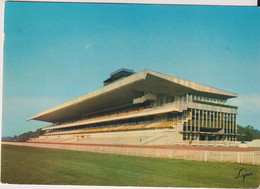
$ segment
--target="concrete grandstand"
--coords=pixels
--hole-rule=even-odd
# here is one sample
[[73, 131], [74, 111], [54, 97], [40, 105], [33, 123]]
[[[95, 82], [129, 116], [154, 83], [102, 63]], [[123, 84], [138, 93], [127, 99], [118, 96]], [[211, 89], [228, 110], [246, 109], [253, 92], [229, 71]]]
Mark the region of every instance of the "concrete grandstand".
[[228, 99], [237, 97], [237, 94], [167, 75], [148, 70], [135, 73], [131, 70], [125, 69], [120, 69], [110, 74], [110, 78], [104, 81], [104, 87], [76, 98], [57, 106], [30, 117], [28, 120], [37, 120], [52, 123], [44, 128], [45, 134], [39, 137], [31, 140], [31, 142], [79, 143], [94, 144], [129, 145], [173, 145], [182, 143], [193, 144], [197, 144], [205, 142], [210, 143], [221, 144], [225, 142], [236, 143], [237, 137], [237, 107], [226, 104]]

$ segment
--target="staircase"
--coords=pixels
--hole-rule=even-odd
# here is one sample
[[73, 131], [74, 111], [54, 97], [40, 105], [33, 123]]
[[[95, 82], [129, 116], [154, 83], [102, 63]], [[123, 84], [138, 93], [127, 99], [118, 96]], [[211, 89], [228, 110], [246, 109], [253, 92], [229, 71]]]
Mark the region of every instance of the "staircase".
[[191, 121], [191, 118], [187, 118], [183, 120], [177, 120], [173, 122], [173, 126], [180, 127], [184, 125], [184, 123], [187, 123], [190, 119]]
[[139, 104], [144, 102], [148, 100], [156, 100], [157, 98], [157, 96], [150, 93], [146, 93], [146, 94], [140, 97], [133, 100], [133, 104]]

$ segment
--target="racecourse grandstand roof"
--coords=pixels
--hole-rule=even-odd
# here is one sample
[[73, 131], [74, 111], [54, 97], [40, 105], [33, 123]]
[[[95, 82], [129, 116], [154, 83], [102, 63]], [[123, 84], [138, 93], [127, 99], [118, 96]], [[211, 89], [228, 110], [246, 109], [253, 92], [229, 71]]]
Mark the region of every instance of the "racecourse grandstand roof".
[[148, 70], [143, 70], [143, 71], [133, 74], [94, 91], [73, 99], [62, 104], [37, 114], [28, 118], [28, 120], [37, 120], [49, 122], [61, 122], [59, 121], [78, 119], [79, 115], [94, 112], [119, 106], [125, 104], [132, 104], [137, 92], [146, 92], [151, 93], [155, 95], [165, 94], [174, 96], [183, 94], [187, 93], [191, 93], [201, 95], [206, 95], [209, 97], [225, 99], [237, 97], [237, 94], [193, 82], [177, 78], [169, 75], [163, 74]]
[[122, 68], [120, 69], [115, 71], [110, 74], [110, 78], [108, 78], [108, 79], [104, 81], [104, 86], [105, 86], [114, 82], [118, 80], [129, 76], [133, 74], [134, 72], [133, 70], [125, 69], [126, 68]]

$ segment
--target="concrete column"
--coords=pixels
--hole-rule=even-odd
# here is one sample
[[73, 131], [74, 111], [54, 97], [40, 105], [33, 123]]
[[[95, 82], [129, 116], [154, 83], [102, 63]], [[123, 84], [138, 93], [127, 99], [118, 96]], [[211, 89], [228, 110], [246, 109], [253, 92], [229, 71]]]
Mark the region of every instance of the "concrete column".
[[197, 131], [200, 131], [200, 123], [201, 125], [200, 120], [201, 118], [200, 111], [199, 109], [198, 118], [198, 126]]
[[194, 130], [196, 130], [196, 117], [197, 119], [196, 115], [197, 109], [194, 109]]
[[212, 128], [212, 123], [211, 125], [212, 122], [211, 117], [211, 113], [213, 112], [209, 111], [208, 110], [209, 116], [209, 128]]
[[230, 114], [232, 115], [231, 124], [232, 122], [232, 133], [235, 134], [235, 130], [234, 119], [234, 114]]
[[210, 113], [213, 114], [212, 119], [212, 128], [215, 128], [215, 118], [214, 120], [215, 116], [215, 112], [213, 111]]
[[218, 111], [217, 114], [217, 119], [216, 117], [217, 128], [220, 128], [219, 124], [218, 126], [218, 121], [219, 117], [218, 116]]
[[[225, 120], [228, 131], [229, 130], [228, 115], [228, 113], [226, 113], [226, 120]], [[230, 132], [228, 132], [228, 133], [229, 133]]]
[[228, 123], [229, 133], [231, 133], [231, 126], [230, 117], [231, 119], [230, 114], [227, 114], [228, 121], [227, 119]]
[[[237, 134], [237, 117], [235, 113], [234, 116], [235, 117], [234, 120], [235, 130], [236, 132], [235, 133]], [[236, 141], [237, 139], [237, 135], [236, 136]]]
[[223, 117], [222, 115], [223, 122], [222, 120], [223, 124], [224, 131], [225, 133], [226, 126], [225, 122], [226, 124], [225, 119], [225, 113], [222, 113]]
[[205, 111], [204, 116], [205, 118], [205, 112], [206, 114], [205, 123], [205, 127], [209, 127], [207, 125], [208, 120], [207, 122], [208, 118], [207, 120], [208, 112], [209, 111], [203, 110]]
[[222, 113], [220, 113], [219, 116], [219, 124], [220, 128], [223, 128], [222, 121]]
[[231, 114], [229, 114], [227, 115], [229, 119], [228, 119], [229, 133], [231, 133], [231, 127], [232, 129], [231, 120]]
[[205, 125], [204, 120], [204, 110], [202, 110], [202, 116], [201, 114], [202, 118], [202, 127], [205, 127], [204, 123]]

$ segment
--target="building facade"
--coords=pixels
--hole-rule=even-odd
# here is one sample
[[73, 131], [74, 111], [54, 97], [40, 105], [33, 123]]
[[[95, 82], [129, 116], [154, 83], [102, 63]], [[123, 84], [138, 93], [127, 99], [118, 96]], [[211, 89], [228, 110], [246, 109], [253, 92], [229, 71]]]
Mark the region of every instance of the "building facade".
[[167, 75], [148, 70], [135, 73], [131, 70], [125, 69], [121, 69], [112, 73], [108, 79], [104, 81], [104, 86], [97, 90], [71, 100], [67, 102], [28, 118], [28, 120], [38, 120], [52, 123], [48, 126], [41, 129], [47, 132], [35, 141], [76, 142], [99, 144], [124, 144], [147, 145], [173, 145], [185, 141], [236, 141], [237, 131], [237, 106], [232, 106], [227, 104], [227, 100], [231, 98], [237, 97], [237, 94]]

